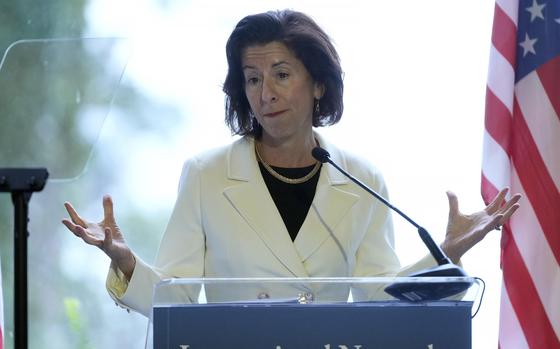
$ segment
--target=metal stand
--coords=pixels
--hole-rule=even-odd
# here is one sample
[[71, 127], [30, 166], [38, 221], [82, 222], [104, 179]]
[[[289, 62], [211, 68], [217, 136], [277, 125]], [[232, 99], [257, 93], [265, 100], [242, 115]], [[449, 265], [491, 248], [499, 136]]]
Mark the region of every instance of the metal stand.
[[44, 168], [11, 168], [9, 169], [0, 169], [0, 192], [10, 192], [14, 208], [14, 329], [14, 348], [19, 349], [27, 349], [28, 345], [28, 322], [27, 253], [27, 239], [29, 234], [27, 228], [28, 223], [29, 203], [32, 193], [42, 191], [46, 183], [48, 176], [48, 171]]

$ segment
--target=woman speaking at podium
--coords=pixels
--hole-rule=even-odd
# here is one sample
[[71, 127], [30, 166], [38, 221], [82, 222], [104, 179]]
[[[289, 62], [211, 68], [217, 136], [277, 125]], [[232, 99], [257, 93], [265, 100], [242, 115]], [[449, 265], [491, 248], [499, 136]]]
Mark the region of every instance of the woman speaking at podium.
[[[431, 255], [406, 268], [401, 267], [394, 249], [393, 226], [389, 209], [330, 166], [324, 165], [312, 157], [312, 148], [319, 146], [327, 150], [333, 161], [386, 198], [387, 190], [380, 172], [371, 165], [330, 143], [317, 132], [316, 128], [332, 125], [339, 121], [343, 112], [343, 78], [338, 55], [328, 36], [310, 17], [298, 12], [286, 10], [247, 16], [238, 23], [228, 40], [226, 47], [228, 70], [223, 89], [226, 95], [225, 120], [233, 134], [243, 136], [228, 146], [204, 153], [185, 162], [180, 180], [178, 196], [153, 266], [142, 261], [128, 246], [115, 218], [112, 199], [106, 195], [103, 200], [104, 218], [100, 223], [93, 223], [80, 216], [69, 202], [65, 204], [70, 217], [62, 222], [72, 232], [88, 244], [98, 247], [112, 259], [106, 284], [109, 294], [121, 305], [150, 317], [153, 285], [165, 278], [213, 277], [364, 277], [407, 275], [413, 271], [436, 265]], [[455, 262], [490, 231], [502, 225], [518, 207], [518, 194], [506, 201], [506, 188], [482, 211], [469, 215], [460, 214], [456, 195], [448, 193], [450, 208], [447, 232], [441, 248]], [[244, 294], [245, 299], [275, 297], [275, 295], [255, 290], [255, 294]]]

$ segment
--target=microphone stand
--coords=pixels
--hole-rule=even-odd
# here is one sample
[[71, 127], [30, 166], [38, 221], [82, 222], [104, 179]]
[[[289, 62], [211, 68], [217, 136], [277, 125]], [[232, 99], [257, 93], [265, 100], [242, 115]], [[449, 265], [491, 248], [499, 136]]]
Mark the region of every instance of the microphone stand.
[[[416, 228], [420, 237], [439, 266], [419, 271], [408, 276], [412, 277], [468, 277], [468, 275], [463, 269], [456, 265], [447, 257], [443, 251], [434, 241], [428, 231], [417, 223], [379, 194], [343, 169], [330, 159], [330, 154], [322, 148], [317, 147], [311, 152], [314, 158], [323, 163], [327, 162], [333, 166], [356, 184], [401, 216]], [[416, 301], [437, 300], [455, 295], [464, 291], [470, 287], [473, 282], [467, 281], [447, 281], [449, 282], [431, 283], [422, 282], [414, 283], [393, 283], [385, 288], [385, 292], [401, 300]]]
[[42, 191], [46, 183], [49, 174], [45, 168], [0, 168], [0, 192], [10, 192], [14, 208], [14, 333], [14, 348], [25, 349], [28, 347], [28, 321], [27, 252], [27, 239], [29, 234], [27, 228], [29, 220], [28, 216], [29, 202], [33, 192]]

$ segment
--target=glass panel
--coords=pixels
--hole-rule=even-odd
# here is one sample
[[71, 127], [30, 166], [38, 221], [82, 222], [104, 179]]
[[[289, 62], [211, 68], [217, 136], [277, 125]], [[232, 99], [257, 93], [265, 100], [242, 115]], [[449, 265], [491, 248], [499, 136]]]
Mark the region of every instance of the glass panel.
[[[115, 38], [68, 39], [24, 40], [13, 43], [7, 50], [0, 65], [0, 116], [2, 123], [0, 130], [0, 167], [47, 167], [51, 180], [76, 178], [84, 171], [104, 121], [109, 111], [114, 94], [118, 86], [126, 64], [127, 50], [124, 40]], [[102, 65], [104, 69], [96, 69]]]
[[153, 301], [154, 307], [193, 303], [203, 304], [233, 302], [271, 302], [322, 303], [397, 300], [392, 296], [386, 292], [387, 286], [398, 284], [402, 286], [431, 288], [456, 286], [465, 290], [446, 298], [454, 300], [469, 301], [474, 301], [481, 290], [478, 280], [470, 277], [383, 277], [380, 278], [215, 278], [171, 279], [160, 282], [155, 288]]

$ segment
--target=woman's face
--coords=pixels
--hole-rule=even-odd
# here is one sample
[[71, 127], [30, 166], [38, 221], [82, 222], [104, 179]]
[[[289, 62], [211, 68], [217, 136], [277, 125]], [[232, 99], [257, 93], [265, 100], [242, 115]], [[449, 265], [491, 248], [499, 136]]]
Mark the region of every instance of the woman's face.
[[252, 111], [263, 129], [263, 141], [281, 142], [291, 140], [303, 139], [312, 135], [312, 116], [314, 104], [314, 99], [322, 97], [322, 87], [315, 83], [301, 61], [283, 44], [279, 42], [273, 42], [266, 44], [247, 47], [242, 54], [242, 67], [244, 75], [245, 92]]

